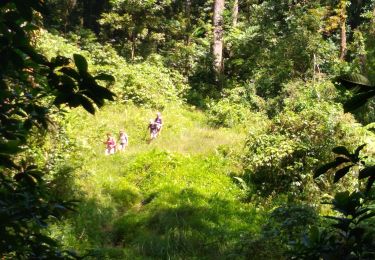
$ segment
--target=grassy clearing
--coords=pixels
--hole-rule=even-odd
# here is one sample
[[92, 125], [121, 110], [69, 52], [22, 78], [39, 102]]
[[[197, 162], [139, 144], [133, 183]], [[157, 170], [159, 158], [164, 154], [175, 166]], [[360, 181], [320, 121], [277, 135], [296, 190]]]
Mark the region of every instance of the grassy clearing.
[[[106, 106], [95, 116], [90, 116], [77, 110], [70, 114], [68, 121], [68, 131], [76, 140], [80, 150], [84, 150], [84, 155], [76, 158], [82, 161], [82, 167], [75, 172], [75, 190], [79, 197], [83, 198], [77, 214], [67, 221], [64, 231], [53, 231], [67, 246], [77, 248], [82, 251], [93, 250], [96, 259], [153, 258], [210, 258], [223, 256], [229, 257], [235, 253], [239, 237], [258, 232], [259, 220], [252, 205], [240, 202], [245, 194], [234, 182], [229, 174], [238, 171], [235, 155], [239, 153], [246, 135], [244, 129], [215, 129], [208, 127], [203, 113], [186, 108], [170, 107], [163, 111], [164, 126], [161, 136], [154, 142], [148, 144], [147, 124], [149, 119], [154, 117], [156, 111], [124, 105]], [[129, 136], [130, 144], [125, 152], [109, 156], [104, 155], [105, 132], [112, 132], [117, 134], [120, 129], [125, 129]]]
[[133, 106], [118, 105], [114, 106], [108, 106], [101, 110], [94, 116], [77, 111], [71, 114], [69, 120], [70, 132], [73, 133], [78, 140], [78, 144], [84, 148], [88, 148], [97, 155], [104, 153], [102, 141], [105, 141], [105, 133], [111, 132], [118, 136], [119, 129], [125, 129], [130, 138], [130, 146], [126, 153], [131, 154], [149, 150], [152, 148], [159, 148], [173, 152], [188, 154], [208, 153], [213, 151], [221, 145], [236, 147], [244, 140], [246, 133], [246, 129], [238, 129], [235, 131], [223, 128], [221, 129], [208, 128], [205, 115], [201, 112], [187, 108], [173, 107], [166, 108], [163, 112], [163, 117], [164, 123], [163, 130], [159, 138], [149, 145], [147, 141], [149, 137], [147, 128], [149, 119], [154, 119], [156, 115], [156, 111], [151, 109], [139, 108]]

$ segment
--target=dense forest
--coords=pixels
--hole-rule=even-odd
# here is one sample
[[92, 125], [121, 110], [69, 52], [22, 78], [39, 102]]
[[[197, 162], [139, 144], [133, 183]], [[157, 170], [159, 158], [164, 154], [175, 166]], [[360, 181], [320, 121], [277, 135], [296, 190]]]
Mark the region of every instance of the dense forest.
[[[328, 259], [375, 259], [375, 39], [375, 0], [369, 0], [95, 0], [1, 0], [0, 5], [0, 259]], [[126, 132], [126, 145], [122, 152], [113, 142], [120, 142]], [[161, 114], [162, 123], [155, 123]]]

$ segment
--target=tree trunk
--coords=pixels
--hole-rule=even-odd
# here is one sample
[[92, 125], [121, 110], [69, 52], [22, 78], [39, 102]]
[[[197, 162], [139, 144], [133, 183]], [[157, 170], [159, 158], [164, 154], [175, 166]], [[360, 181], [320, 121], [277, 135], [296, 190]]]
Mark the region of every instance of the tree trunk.
[[340, 13], [339, 18], [340, 16], [340, 40], [341, 38], [340, 45], [340, 59], [343, 60], [344, 60], [346, 55], [347, 49], [347, 38], [346, 31], [347, 11], [347, 0], [341, 0], [339, 5]]
[[136, 38], [135, 33], [132, 33], [131, 40], [131, 61], [134, 61], [135, 57], [136, 42]]
[[[193, 0], [185, 0], [185, 16], [187, 23], [186, 21], [185, 36], [185, 45], [187, 48], [190, 44], [191, 40], [191, 2]], [[189, 52], [186, 51], [185, 55], [184, 68], [184, 75], [188, 75], [189, 74], [190, 66], [190, 62], [189, 64], [190, 58]]]
[[347, 49], [347, 44], [346, 27], [346, 19], [342, 19], [340, 33], [341, 42], [340, 47], [340, 59], [343, 60], [344, 60], [346, 55]]
[[238, 16], [239, 7], [238, 6], [238, 0], [234, 0], [232, 12], [232, 26], [235, 27], [237, 26]]
[[191, 0], [185, 0], [185, 17], [187, 22], [186, 23], [185, 33], [186, 35], [185, 41], [186, 45], [189, 45], [190, 41], [190, 37], [191, 23]]
[[214, 58], [213, 64], [213, 68], [216, 75], [216, 80], [218, 80], [222, 72], [223, 67], [222, 63], [223, 57], [222, 59], [223, 53], [223, 18], [224, 4], [224, 0], [215, 0], [214, 4], [213, 23], [213, 60]]

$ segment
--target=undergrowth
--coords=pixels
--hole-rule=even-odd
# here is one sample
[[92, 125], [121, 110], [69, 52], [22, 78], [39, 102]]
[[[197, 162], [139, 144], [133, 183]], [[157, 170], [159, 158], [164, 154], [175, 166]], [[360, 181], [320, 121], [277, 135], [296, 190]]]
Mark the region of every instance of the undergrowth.
[[[65, 228], [53, 230], [55, 236], [61, 239], [67, 248], [75, 248], [83, 252], [90, 252], [91, 257], [96, 259], [157, 258], [196, 258], [235, 257], [239, 237], [247, 237], [260, 231], [260, 214], [256, 214], [254, 204], [241, 202], [247, 195], [245, 190], [240, 188], [231, 176], [236, 175], [241, 170], [239, 161], [245, 138], [247, 129], [210, 128], [207, 124], [207, 120], [203, 113], [189, 108], [177, 107], [170, 107], [162, 111], [164, 124], [161, 136], [150, 144], [148, 141], [147, 123], [150, 118], [154, 118], [156, 111], [133, 106], [115, 105], [106, 107], [94, 116], [82, 114], [80, 110], [73, 111], [67, 119], [67, 131], [83, 153], [77, 155], [75, 159], [80, 161], [82, 166], [74, 172], [75, 182], [71, 189], [81, 201], [76, 214], [65, 222]], [[104, 155], [105, 132], [113, 132], [116, 136], [121, 128], [129, 134], [129, 146], [125, 152], [108, 156]]]

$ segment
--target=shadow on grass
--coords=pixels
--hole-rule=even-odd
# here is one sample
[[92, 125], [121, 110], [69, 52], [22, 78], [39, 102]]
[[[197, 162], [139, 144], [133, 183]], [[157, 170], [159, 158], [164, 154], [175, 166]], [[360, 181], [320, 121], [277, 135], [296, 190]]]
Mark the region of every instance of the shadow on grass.
[[235, 252], [238, 243], [242, 236], [257, 231], [258, 227], [255, 217], [255, 210], [243, 209], [244, 205], [238, 202], [226, 200], [215, 196], [206, 197], [196, 192], [192, 189], [185, 189], [179, 192], [169, 193], [167, 197], [157, 196], [139, 211], [128, 214], [119, 219], [115, 224], [113, 241], [117, 246], [133, 248], [140, 256], [146, 257], [169, 258], [184, 258], [197, 257], [201, 259], [224, 258], [236, 258]]

